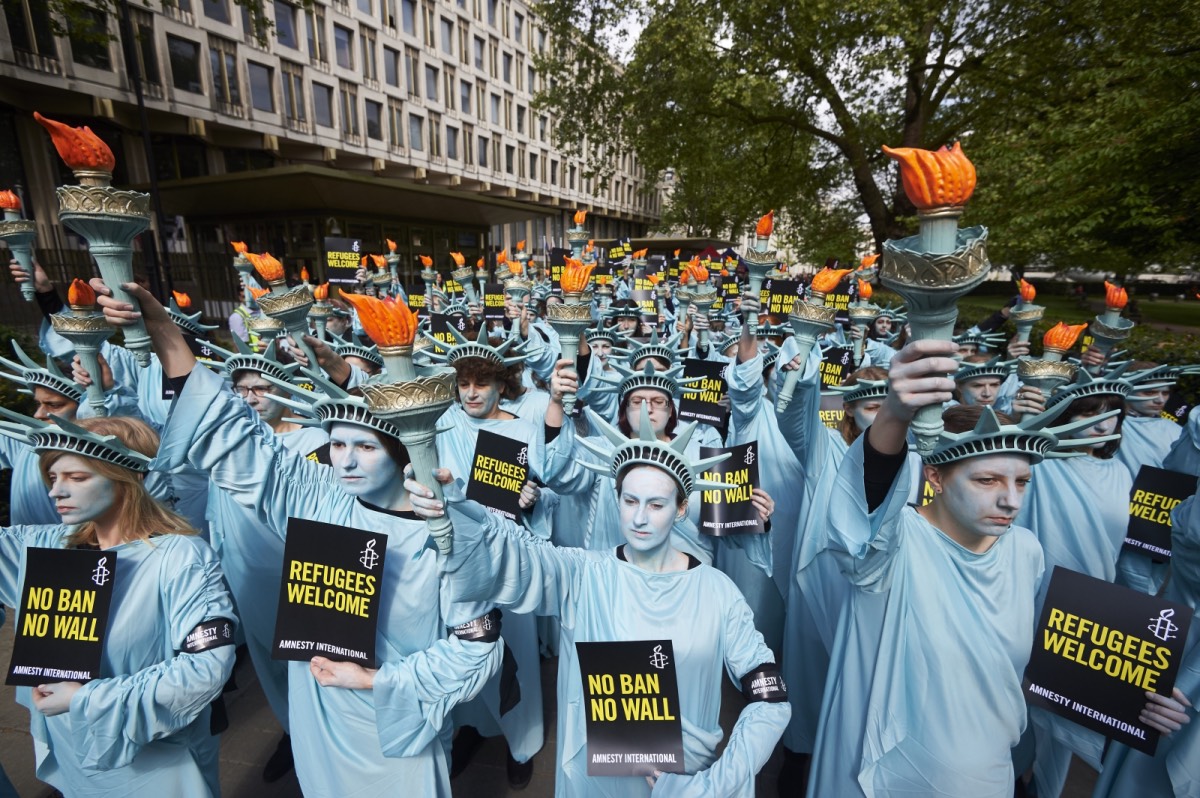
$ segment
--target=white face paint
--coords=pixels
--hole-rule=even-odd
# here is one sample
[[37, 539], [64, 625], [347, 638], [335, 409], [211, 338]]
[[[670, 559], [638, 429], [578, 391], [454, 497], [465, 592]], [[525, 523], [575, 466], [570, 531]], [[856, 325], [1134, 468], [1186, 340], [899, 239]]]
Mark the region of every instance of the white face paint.
[[593, 354], [603, 367], [607, 368], [607, 364], [612, 351], [612, 344], [604, 340], [597, 340], [589, 345]]
[[50, 482], [49, 497], [53, 499], [64, 524], [75, 525], [101, 518], [114, 509], [116, 483], [96, 472], [87, 457], [68, 454], [57, 459], [49, 469]]
[[469, 377], [460, 377], [457, 382], [459, 400], [463, 409], [469, 416], [479, 419], [492, 419], [500, 417], [502, 412], [499, 407], [501, 399], [500, 387], [497, 383], [489, 381], [477, 382]]
[[865, 431], [873, 422], [882, 405], [882, 400], [878, 399], [868, 399], [851, 403], [846, 406], [846, 410], [852, 414], [855, 423], [860, 431]]
[[265, 423], [270, 424], [280, 419], [283, 415], [286, 408], [281, 404], [265, 397], [272, 395], [284, 395], [284, 390], [275, 387], [260, 374], [252, 371], [245, 371], [240, 374], [234, 384], [234, 389]]
[[893, 324], [892, 318], [885, 316], [878, 316], [873, 324], [877, 335], [884, 336], [890, 335]]
[[1021, 507], [1027, 487], [1032, 477], [1029, 457], [1012, 454], [999, 454], [969, 458], [940, 469], [927, 466], [926, 475], [933, 471], [940, 477], [940, 487], [936, 479], [930, 479], [936, 490], [940, 489], [934, 502], [938, 507], [936, 513], [950, 522], [954, 529], [942, 529], [949, 534], [956, 530], [970, 539], [999, 536], [1008, 531]]
[[[1120, 416], [1118, 415], [1100, 421], [1093, 425], [1074, 432], [1071, 436], [1073, 439], [1096, 438], [1113, 434], [1118, 428]], [[1069, 420], [1073, 422], [1098, 415], [1097, 413], [1075, 414]], [[1100, 440], [1089, 447], [1093, 452], [1104, 447], [1109, 441]]]
[[963, 405], [975, 405], [990, 406], [994, 404], [999, 394], [1001, 380], [993, 377], [985, 377], [972, 379], [957, 383]]
[[668, 544], [672, 527], [681, 514], [676, 502], [678, 490], [674, 480], [659, 468], [647, 466], [639, 466], [630, 469], [625, 475], [618, 500], [621, 530], [629, 546], [641, 554], [648, 555], [658, 553]]
[[666, 363], [660, 359], [655, 357], [643, 357], [634, 363], [632, 366], [634, 372], [639, 372], [644, 371], [646, 363], [649, 363], [655, 372], [663, 372], [669, 370], [670, 364]]
[[391, 500], [397, 492], [396, 486], [402, 483], [399, 467], [382, 444], [381, 433], [354, 424], [334, 424], [330, 431], [330, 461], [342, 489], [347, 493], [375, 505], [391, 509]]
[[1129, 415], [1140, 417], [1158, 417], [1164, 409], [1170, 395], [1170, 389], [1165, 388], [1157, 390], [1139, 391], [1127, 398], [1127, 411]]
[[648, 411], [652, 429], [656, 437], [661, 437], [665, 434], [666, 426], [670, 419], [672, 401], [670, 397], [662, 391], [646, 388], [641, 388], [630, 393], [625, 401], [627, 420], [636, 438], [641, 422], [641, 414]]

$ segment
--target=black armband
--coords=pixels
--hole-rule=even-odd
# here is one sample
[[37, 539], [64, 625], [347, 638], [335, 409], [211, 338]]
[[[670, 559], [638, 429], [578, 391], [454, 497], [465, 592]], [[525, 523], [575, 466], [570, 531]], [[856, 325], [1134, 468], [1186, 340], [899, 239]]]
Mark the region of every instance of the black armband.
[[205, 621], [198, 625], [186, 636], [182, 649], [182, 653], [196, 654], [208, 650], [220, 647], [235, 645], [234, 634], [234, 621], [220, 617]]
[[484, 615], [471, 621], [455, 626], [452, 630], [455, 636], [465, 641], [492, 643], [499, 639], [501, 627], [501, 613], [499, 609], [494, 608]]
[[763, 663], [753, 669], [741, 678], [742, 690], [747, 701], [754, 702], [782, 703], [788, 700], [786, 685], [780, 673], [779, 667], [773, 663]]

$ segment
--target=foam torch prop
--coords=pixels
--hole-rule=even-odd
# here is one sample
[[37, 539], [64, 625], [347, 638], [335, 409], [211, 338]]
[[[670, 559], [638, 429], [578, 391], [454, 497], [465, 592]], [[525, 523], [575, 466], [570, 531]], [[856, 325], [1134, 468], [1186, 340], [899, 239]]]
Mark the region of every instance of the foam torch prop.
[[332, 306], [328, 303], [329, 283], [327, 282], [315, 287], [312, 292], [314, 302], [308, 312], [308, 320], [314, 325], [317, 338], [322, 341], [326, 341], [326, 328], [328, 318], [332, 311]]
[[504, 265], [506, 268], [502, 275], [506, 297], [521, 307], [525, 306], [533, 289], [533, 283], [525, 271], [525, 262], [511, 261], [507, 258], [507, 251], [500, 251], [497, 260], [498, 266]]
[[[1091, 322], [1089, 331], [1093, 339], [1091, 346], [1099, 351], [1107, 357], [1115, 346], [1126, 340], [1130, 336], [1135, 324], [1121, 315], [1128, 301], [1126, 289], [1105, 281], [1106, 293], [1105, 302], [1106, 310]], [[1088, 371], [1094, 376], [1099, 376], [1104, 370], [1104, 364], [1089, 367]]]
[[[687, 292], [690, 303], [696, 307], [696, 315], [707, 316], [718, 299], [718, 289], [709, 282], [710, 270], [698, 262], [691, 262], [686, 268], [686, 272], [689, 279]], [[708, 329], [701, 329], [698, 333], [698, 346], [702, 348], [708, 348]], [[683, 316], [686, 320], [687, 311], [686, 306], [683, 311]]]
[[399, 284], [399, 277], [398, 270], [400, 257], [397, 253], [397, 243], [391, 239], [385, 239], [386, 245], [388, 249], [388, 254], [384, 256], [392, 284]]
[[[770, 238], [774, 228], [774, 211], [772, 210], [758, 221], [755, 232], [755, 242], [745, 254], [742, 259], [748, 270], [749, 288], [752, 296], [759, 297], [762, 284], [768, 273], [776, 269], [779, 266], [776, 251], [769, 249]], [[745, 321], [751, 335], [757, 334], [757, 314], [747, 313]]]
[[268, 292], [256, 296], [257, 303], [265, 315], [281, 323], [300, 350], [308, 359], [311, 368], [317, 369], [315, 354], [303, 338], [309, 332], [308, 323], [309, 312], [314, 303], [314, 295], [304, 284], [288, 290], [283, 264], [269, 253], [246, 253], [248, 258], [262, 282], [266, 283]]
[[860, 278], [857, 282], [857, 301], [851, 303], [848, 309], [848, 314], [852, 325], [862, 333], [856, 340], [854, 350], [854, 363], [857, 368], [863, 361], [869, 331], [873, 323], [882, 311], [880, 307], [870, 301], [873, 295], [873, 289], [870, 283], [865, 279]]
[[477, 259], [474, 275], [478, 285], [478, 291], [481, 298], [485, 297], [487, 292], [486, 288], [489, 275], [484, 256]]
[[433, 297], [434, 285], [438, 274], [433, 270], [433, 261], [431, 257], [424, 255], [419, 255], [419, 259], [422, 266], [421, 277], [425, 285], [425, 306], [428, 312], [433, 313]]
[[472, 281], [473, 271], [471, 267], [466, 265], [465, 256], [459, 252], [451, 252], [450, 255], [456, 265], [451, 274], [451, 278], [458, 283], [463, 286], [468, 302], [472, 304], [481, 301], [482, 294], [476, 295], [475, 285]]
[[530, 274], [530, 263], [531, 257], [529, 253], [525, 251], [525, 240], [519, 240], [515, 246], [516, 253], [514, 259], [520, 267], [521, 272], [529, 277]]
[[[911, 148], [882, 148], [885, 153], [900, 163], [900, 175], [905, 194], [917, 209], [920, 231], [917, 236], [884, 242], [881, 278], [883, 285], [901, 296], [907, 302], [913, 339], [952, 340], [959, 299], [981, 284], [991, 270], [986, 251], [987, 230], [983, 225], [959, 230], [958, 221], [975, 188], [977, 171], [956, 142], [953, 147], [933, 151]], [[932, 452], [943, 429], [940, 406], [929, 406], [919, 409], [911, 425], [917, 439], [918, 454], [926, 455]]]
[[50, 315], [50, 320], [54, 330], [72, 343], [75, 353], [80, 359], [82, 366], [92, 377], [92, 383], [86, 389], [87, 401], [95, 416], [107, 416], [104, 400], [104, 390], [100, 379], [101, 371], [98, 356], [100, 347], [115, 331], [105, 320], [103, 314], [95, 309], [96, 294], [86, 282], [75, 278], [68, 290], [68, 312]]
[[1016, 328], [1016, 342], [1028, 342], [1031, 331], [1034, 325], [1044, 317], [1046, 308], [1032, 303], [1036, 297], [1036, 290], [1033, 285], [1022, 279], [1017, 281], [1019, 292], [1019, 299], [1017, 304], [1010, 313], [1010, 317]]
[[1017, 360], [1017, 374], [1021, 383], [1038, 388], [1047, 399], [1058, 386], [1075, 381], [1078, 367], [1063, 360], [1065, 355], [1075, 344], [1081, 332], [1087, 328], [1086, 324], [1070, 325], [1060, 322], [1043, 335], [1043, 354], [1040, 359], [1024, 356]]
[[375, 295], [382, 298], [388, 296], [393, 282], [390, 273], [387, 269], [387, 260], [385, 256], [372, 253], [364, 257], [364, 261], [368, 262], [376, 268], [373, 273], [368, 268], [369, 280], [375, 291]]
[[566, 231], [566, 238], [571, 249], [573, 257], [577, 260], [582, 260], [584, 248], [591, 237], [590, 232], [583, 227], [586, 220], [587, 214], [587, 210], [580, 210], [575, 212], [573, 219], [575, 226]]
[[[46, 118], [35, 112], [34, 118], [48, 130], [59, 156], [73, 172], [80, 184], [58, 187], [59, 219], [64, 225], [87, 240], [89, 250], [115, 300], [130, 303], [137, 312], [141, 306], [121, 286], [133, 281], [133, 239], [150, 227], [150, 194], [116, 189], [110, 186], [116, 159], [109, 147], [87, 127], [75, 128]], [[150, 364], [151, 342], [141, 318], [123, 329], [125, 347], [131, 351], [141, 368]]]
[[[438, 501], [444, 501], [442, 487], [433, 476], [439, 462], [435, 442], [437, 421], [455, 400], [455, 369], [443, 366], [416, 366], [413, 361], [414, 342], [418, 328], [418, 318], [405, 303], [392, 298], [379, 299], [362, 295], [345, 295], [345, 299], [353, 305], [365, 332], [376, 344], [384, 363], [384, 371], [361, 385], [360, 389], [371, 413], [395, 426], [408, 453], [417, 481], [432, 489]], [[447, 516], [425, 521], [440, 554], [447, 555], [452, 551], [453, 529]]]
[[[594, 264], [585, 265], [578, 259], [568, 257], [560, 279], [563, 302], [550, 304], [546, 306], [547, 321], [558, 334], [560, 339], [562, 357], [571, 361], [571, 367], [576, 369], [580, 336], [592, 324], [591, 311], [592, 292], [588, 290]], [[568, 393], [563, 396], [563, 411], [570, 416], [575, 405], [576, 394]]]
[[[826, 304], [826, 295], [835, 290], [845, 276], [850, 273], [851, 269], [833, 269], [825, 267], [813, 277], [806, 297], [795, 301], [788, 319], [798, 346], [798, 354], [803, 364], [821, 336], [833, 330], [836, 323], [837, 308]], [[787, 372], [776, 400], [776, 410], [782, 414], [789, 407], [804, 367]]]
[[4, 241], [15, 259], [30, 276], [26, 282], [20, 284], [20, 291], [25, 301], [34, 302], [35, 288], [33, 281], [33, 243], [36, 237], [36, 227], [33, 221], [23, 219], [21, 200], [13, 191], [0, 191], [0, 207], [3, 211], [3, 221], [0, 221], [0, 240]]

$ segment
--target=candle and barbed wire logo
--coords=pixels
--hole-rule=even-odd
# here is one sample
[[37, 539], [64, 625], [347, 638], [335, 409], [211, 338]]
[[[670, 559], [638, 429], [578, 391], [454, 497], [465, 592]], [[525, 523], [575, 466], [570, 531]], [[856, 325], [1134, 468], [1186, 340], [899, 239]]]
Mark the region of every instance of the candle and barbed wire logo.
[[662, 645], [655, 645], [652, 653], [649, 658], [650, 664], [657, 669], [662, 670], [669, 662], [669, 657], [662, 652]]
[[528, 459], [528, 446], [526, 446], [521, 448], [516, 458], [518, 463], [523, 466], [527, 465]]
[[91, 581], [98, 586], [103, 586], [107, 584], [111, 575], [111, 570], [106, 567], [107, 557], [102, 557], [97, 563], [96, 567], [91, 574]]
[[1176, 637], [1179, 627], [1170, 620], [1175, 614], [1175, 610], [1167, 608], [1161, 611], [1159, 615], [1151, 618], [1151, 622], [1147, 628], [1157, 638], [1164, 642], [1170, 641]]
[[744, 456], [744, 463], [749, 466], [755, 462], [756, 456], [754, 451], [754, 447], [749, 445]]
[[359, 560], [365, 569], [372, 570], [378, 562], [380, 556], [375, 550], [376, 540], [371, 540], [366, 544], [366, 548], [361, 553]]

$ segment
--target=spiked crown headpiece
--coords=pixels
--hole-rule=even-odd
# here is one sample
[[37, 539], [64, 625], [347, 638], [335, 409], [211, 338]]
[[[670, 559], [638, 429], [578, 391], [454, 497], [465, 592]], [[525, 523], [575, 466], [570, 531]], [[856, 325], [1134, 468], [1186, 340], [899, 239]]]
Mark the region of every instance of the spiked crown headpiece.
[[593, 390], [598, 393], [617, 393], [622, 400], [632, 392], [641, 389], [653, 389], [661, 391], [674, 398], [678, 398], [686, 387], [690, 387], [702, 382], [702, 378], [686, 378], [682, 376], [684, 368], [682, 364], [673, 366], [665, 371], [656, 371], [651, 363], [647, 362], [641, 370], [635, 370], [624, 364], [610, 360], [609, 365], [618, 373], [615, 377], [602, 373], [594, 375], [594, 379], [601, 384]]
[[481, 358], [504, 368], [522, 363], [531, 355], [524, 351], [519, 338], [510, 335], [494, 346], [489, 343], [487, 324], [481, 324], [474, 341], [450, 324], [448, 328], [457, 343], [448, 344], [437, 339], [424, 329], [420, 330], [421, 335], [431, 341], [437, 347], [428, 353], [429, 359], [437, 363], [443, 363], [452, 366], [460, 360], [468, 358]]
[[235, 351], [226, 350], [214, 344], [210, 344], [210, 347], [224, 357], [222, 372], [230, 380], [237, 371], [248, 370], [286, 382], [293, 380], [299, 367], [297, 363], [283, 364], [277, 358], [277, 341], [272, 340], [261, 354], [256, 353], [239, 337], [234, 335]]
[[187, 314], [178, 304], [177, 300], [172, 297], [166, 310], [172, 321], [184, 332], [200, 337], [211, 331], [218, 329], [218, 325], [208, 325], [201, 322], [201, 313]]
[[958, 383], [976, 379], [993, 378], [1005, 380], [1015, 366], [1016, 361], [1003, 361], [999, 355], [985, 362], [975, 363], [963, 363], [953, 375], [953, 379]]
[[1061, 386], [1053, 392], [1046, 402], [1047, 408], [1054, 407], [1061, 403], [1064, 407], [1077, 399], [1092, 396], [1107, 395], [1125, 397], [1135, 390], [1133, 384], [1123, 376], [1129, 365], [1125, 363], [1099, 377], [1094, 377], [1084, 368], [1077, 369], [1075, 381]]
[[1060, 405], [1013, 425], [1002, 425], [992, 406], [984, 406], [979, 420], [972, 431], [960, 433], [943, 432], [933, 452], [922, 458], [925, 465], [942, 465], [971, 457], [998, 454], [1018, 454], [1030, 457], [1032, 464], [1043, 460], [1087, 455], [1087, 451], [1075, 451], [1075, 447], [1090, 447], [1097, 443], [1118, 439], [1121, 435], [1081, 438], [1069, 438], [1071, 433], [1093, 426], [1098, 422], [1116, 415], [1119, 411], [1115, 410], [1053, 427], [1049, 424], [1060, 415], [1066, 405]]
[[19, 363], [0, 357], [0, 363], [12, 370], [12, 373], [0, 370], [0, 376], [23, 386], [18, 392], [32, 396], [34, 387], [42, 387], [60, 394], [77, 403], [82, 401], [84, 392], [77, 384], [65, 376], [53, 358], [47, 356], [45, 367], [41, 366], [27, 355], [14, 339], [11, 343]]
[[964, 332], [952, 338], [953, 343], [959, 346], [973, 346], [978, 350], [1000, 347], [1004, 345], [1006, 341], [1005, 335], [1000, 333]]
[[37, 452], [54, 451], [67, 452], [105, 461], [139, 473], [148, 473], [151, 458], [127, 447], [114, 435], [99, 435], [52, 413], [53, 424], [34, 419], [0, 407], [0, 417], [6, 420], [0, 422], [0, 434], [28, 444]]
[[268, 399], [279, 403], [298, 413], [301, 417], [290, 419], [303, 426], [318, 426], [328, 431], [334, 423], [347, 423], [370, 428], [396, 438], [401, 434], [397, 427], [371, 413], [364, 398], [352, 395], [313, 370], [303, 371], [320, 392], [311, 390], [265, 373], [264, 378], [274, 385], [288, 390], [300, 399], [292, 399], [270, 394]]
[[882, 399], [887, 396], [888, 386], [887, 380], [871, 380], [861, 379], [851, 385], [843, 385], [831, 386], [825, 390], [830, 394], [840, 394], [844, 403], [849, 404], [855, 402], [874, 399]]

